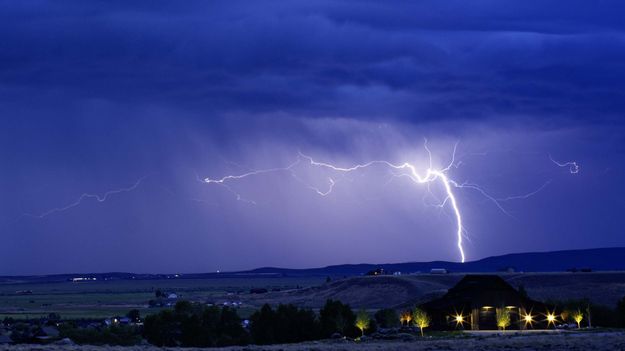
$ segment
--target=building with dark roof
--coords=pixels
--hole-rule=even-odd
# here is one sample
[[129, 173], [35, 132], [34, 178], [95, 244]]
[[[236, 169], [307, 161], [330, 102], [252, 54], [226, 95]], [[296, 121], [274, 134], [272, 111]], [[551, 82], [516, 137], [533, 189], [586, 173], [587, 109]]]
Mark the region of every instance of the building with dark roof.
[[498, 316], [506, 315], [510, 318], [506, 329], [524, 329], [529, 328], [544, 329], [554, 325], [556, 316], [554, 309], [541, 302], [535, 301], [523, 295], [499, 276], [495, 275], [467, 275], [440, 298], [423, 304], [419, 307], [428, 312], [432, 319], [431, 328], [440, 330], [459, 329], [482, 330], [498, 330]]

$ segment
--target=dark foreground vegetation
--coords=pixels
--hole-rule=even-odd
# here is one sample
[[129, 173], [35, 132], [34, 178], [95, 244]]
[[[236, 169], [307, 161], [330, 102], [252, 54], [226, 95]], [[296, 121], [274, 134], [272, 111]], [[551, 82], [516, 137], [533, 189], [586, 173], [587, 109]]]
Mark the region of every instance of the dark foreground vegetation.
[[[126, 317], [109, 319], [104, 323], [84, 320], [64, 321], [57, 313], [38, 320], [20, 321], [5, 318], [0, 327], [0, 336], [9, 336], [12, 343], [49, 344], [60, 340], [83, 345], [115, 345], [126, 346], [137, 345], [146, 341], [156, 346], [213, 347], [255, 344], [262, 345], [295, 343], [325, 339], [356, 339], [364, 335], [385, 339], [389, 337], [389, 332], [404, 335], [408, 332], [419, 338], [418, 328], [422, 327], [427, 330], [427, 323], [420, 326], [415, 313], [420, 310], [409, 310], [380, 309], [371, 316], [365, 311], [355, 312], [347, 305], [335, 300], [328, 300], [318, 313], [292, 305], [264, 306], [251, 315], [250, 320], [242, 320], [234, 308], [213, 306], [185, 301], [178, 301], [174, 307], [149, 316], [142, 320], [137, 310], [130, 311]], [[561, 302], [551, 301], [561, 312], [558, 319], [560, 325], [569, 328], [576, 322], [581, 326], [606, 327], [625, 327], [625, 297], [613, 308], [592, 304], [587, 300], [581, 300]], [[575, 321], [581, 312], [584, 322]]]
[[178, 302], [173, 310], [168, 310], [146, 318], [143, 335], [149, 343], [160, 346], [207, 347], [255, 344], [263, 345], [281, 343], [294, 343], [338, 336], [358, 337], [361, 333], [356, 326], [356, 316], [349, 306], [337, 301], [328, 300], [325, 306], [320, 310], [319, 318], [313, 310], [299, 308], [293, 305], [280, 305], [273, 309], [270, 305], [265, 305], [251, 316], [247, 323], [241, 320], [233, 308], [208, 306], [186, 302]]

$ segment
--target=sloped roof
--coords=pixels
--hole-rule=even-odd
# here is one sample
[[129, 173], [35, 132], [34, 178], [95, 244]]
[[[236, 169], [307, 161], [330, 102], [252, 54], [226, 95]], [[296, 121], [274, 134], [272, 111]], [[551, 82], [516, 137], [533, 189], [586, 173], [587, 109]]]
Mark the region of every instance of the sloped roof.
[[505, 306], [531, 306], [542, 305], [542, 303], [534, 301], [521, 295], [518, 291], [498, 275], [466, 275], [441, 298], [431, 301], [422, 305], [423, 308], [430, 309], [463, 308], [472, 308], [486, 306], [496, 307]]

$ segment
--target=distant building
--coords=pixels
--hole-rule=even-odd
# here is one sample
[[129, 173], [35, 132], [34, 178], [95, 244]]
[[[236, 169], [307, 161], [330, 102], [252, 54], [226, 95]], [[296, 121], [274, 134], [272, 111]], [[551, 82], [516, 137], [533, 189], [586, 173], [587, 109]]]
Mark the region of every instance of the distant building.
[[95, 281], [98, 279], [94, 277], [75, 277], [70, 280], [73, 282], [80, 282], [91, 281]]
[[171, 300], [175, 300], [178, 299], [178, 295], [175, 293], [170, 293], [167, 295], [167, 299]]
[[373, 270], [372, 270], [366, 273], [367, 276], [374, 276], [385, 275], [386, 273], [384, 269], [382, 268], [378, 268]]
[[448, 273], [447, 269], [443, 268], [434, 268], [430, 270], [430, 274], [446, 274]]
[[543, 329], [556, 322], [556, 317], [554, 309], [540, 302], [529, 299], [521, 294], [498, 275], [466, 275], [441, 298], [423, 304], [419, 307], [430, 313], [432, 320], [431, 328], [441, 330], [467, 329], [476, 330], [498, 330], [497, 315], [505, 313], [510, 317], [510, 322], [506, 329]]

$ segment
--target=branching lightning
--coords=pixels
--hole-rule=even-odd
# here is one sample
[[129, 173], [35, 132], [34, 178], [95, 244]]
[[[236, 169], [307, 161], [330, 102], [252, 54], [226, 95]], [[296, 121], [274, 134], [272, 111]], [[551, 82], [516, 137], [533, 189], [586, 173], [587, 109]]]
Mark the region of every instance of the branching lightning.
[[[539, 188], [529, 193], [501, 198], [496, 198], [477, 185], [468, 182], [459, 183], [448, 176], [449, 170], [458, 168], [462, 161], [456, 161], [456, 151], [458, 143], [454, 145], [450, 163], [444, 168], [433, 168], [432, 154], [425, 139], [423, 146], [428, 155], [429, 163], [427, 169], [419, 171], [416, 165], [408, 162], [396, 163], [384, 160], [376, 160], [354, 165], [350, 167], [342, 167], [330, 163], [318, 161], [299, 151], [295, 162], [283, 167], [254, 170], [245, 173], [225, 176], [217, 179], [196, 177], [201, 183], [220, 185], [233, 194], [237, 200], [250, 204], [257, 205], [255, 201], [245, 198], [231, 187], [229, 183], [238, 181], [250, 177], [272, 173], [284, 172], [300, 183], [320, 196], [329, 196], [340, 180], [334, 176], [327, 177], [327, 188], [322, 189], [307, 182], [296, 173], [296, 166], [303, 165], [324, 169], [330, 172], [347, 174], [378, 166], [388, 168], [392, 175], [391, 179], [400, 177], [407, 178], [415, 184], [427, 186], [427, 193], [436, 198], [430, 190], [430, 184], [439, 183], [444, 191], [444, 197], [437, 202], [434, 206], [441, 208], [448, 207], [453, 214], [455, 225], [456, 246], [459, 253], [461, 262], [465, 262], [465, 250], [463, 246], [463, 241], [466, 231], [463, 224], [463, 218], [454, 189], [462, 188], [477, 191], [504, 213], [510, 215], [500, 203], [511, 200], [526, 199], [538, 193], [550, 184], [551, 180], [547, 181]], [[18, 219], [23, 217], [42, 218], [71, 209], [80, 205], [84, 200], [93, 199], [99, 202], [104, 202], [111, 196], [122, 193], [130, 192], [138, 188], [147, 176], [136, 181], [132, 186], [108, 191], [103, 194], [84, 193], [73, 202], [65, 206], [54, 208], [40, 214], [24, 213]], [[571, 174], [579, 173], [580, 167], [576, 161], [562, 162], [555, 161], [549, 154], [549, 159], [559, 167], [568, 167]], [[193, 199], [193, 201], [204, 202], [200, 199]]]
[[[503, 211], [497, 200], [475, 185], [459, 184], [446, 176], [449, 169], [455, 166], [456, 142], [452, 155], [452, 159], [448, 166], [442, 169], [435, 169], [432, 165], [432, 156], [425, 139], [424, 147], [429, 157], [429, 167], [421, 173], [417, 169], [416, 165], [406, 162], [398, 164], [383, 160], [376, 160], [348, 167], [341, 167], [328, 163], [316, 161], [311, 157], [300, 152], [296, 161], [286, 167], [252, 171], [238, 175], [228, 175], [218, 179], [204, 178], [204, 182], [210, 184], [218, 184], [227, 186], [227, 182], [261, 174], [276, 172], [288, 172], [293, 177], [321, 196], [327, 196], [333, 191], [336, 181], [332, 178], [328, 178], [329, 188], [325, 191], [304, 182], [294, 171], [294, 167], [304, 162], [314, 167], [324, 168], [333, 172], [348, 173], [354, 172], [377, 165], [387, 167], [395, 171], [402, 171], [403, 173], [393, 175], [397, 177], [407, 177], [416, 184], [428, 184], [439, 181], [445, 191], [445, 197], [438, 206], [442, 207], [449, 205], [454, 215], [456, 224], [455, 234], [461, 262], [465, 262], [465, 251], [463, 245], [463, 235], [464, 231], [463, 220], [456, 196], [452, 188], [471, 188], [476, 189], [493, 201]], [[229, 191], [233, 190], [228, 186]], [[236, 194], [239, 199], [241, 196]]]
[[580, 169], [580, 167], [576, 161], [560, 162], [557, 161], [553, 159], [551, 155], [549, 155], [550, 160], [555, 164], [560, 167], [568, 167], [571, 174], [575, 174], [579, 173]]
[[122, 193], [130, 192], [138, 188], [143, 181], [148, 177], [144, 176], [136, 181], [133, 185], [125, 188], [116, 189], [108, 191], [101, 195], [98, 194], [84, 193], [73, 202], [65, 206], [51, 209], [47, 211], [40, 214], [25, 213], [18, 217], [18, 220], [23, 217], [29, 217], [41, 219], [59, 212], [63, 212], [78, 206], [86, 199], [94, 199], [99, 202], [105, 202], [110, 196]]
[[[206, 178], [201, 181], [205, 183], [222, 185], [229, 191], [236, 195], [237, 199], [242, 200], [241, 195], [237, 193], [226, 183], [257, 175], [278, 172], [287, 172], [295, 179], [319, 195], [324, 196], [331, 194], [338, 180], [328, 177], [328, 189], [322, 190], [307, 183], [298, 176], [295, 171], [295, 166], [305, 163], [311, 166], [326, 169], [333, 172], [344, 173], [351, 173], [375, 166], [382, 166], [391, 169], [393, 177], [406, 177], [416, 184], [425, 184], [428, 188], [428, 194], [430, 184], [437, 182], [441, 184], [444, 190], [445, 196], [436, 206], [442, 208], [448, 205], [454, 216], [456, 227], [455, 231], [456, 245], [459, 252], [461, 262], [465, 262], [465, 250], [463, 246], [463, 239], [465, 231], [463, 224], [463, 219], [454, 189], [459, 188], [471, 189], [477, 191], [504, 213], [510, 215], [499, 202], [520, 199], [526, 199], [538, 193], [550, 184], [551, 180], [547, 181], [539, 188], [529, 193], [501, 198], [495, 198], [475, 184], [467, 183], [459, 183], [449, 177], [447, 173], [452, 167], [457, 168], [461, 161], [456, 162], [456, 151], [458, 143], [454, 145], [451, 162], [445, 168], [439, 169], [434, 168], [432, 164], [432, 154], [425, 139], [424, 146], [429, 158], [429, 167], [420, 173], [415, 165], [408, 162], [400, 163], [394, 163], [384, 160], [376, 160], [354, 165], [350, 167], [342, 167], [329, 163], [317, 161], [309, 156], [299, 152], [296, 161], [285, 167], [256, 170], [237, 175], [229, 175], [216, 179]], [[551, 160], [560, 167], [569, 167], [571, 173], [577, 173], [580, 169], [575, 161], [563, 163], [555, 162], [550, 155]]]

